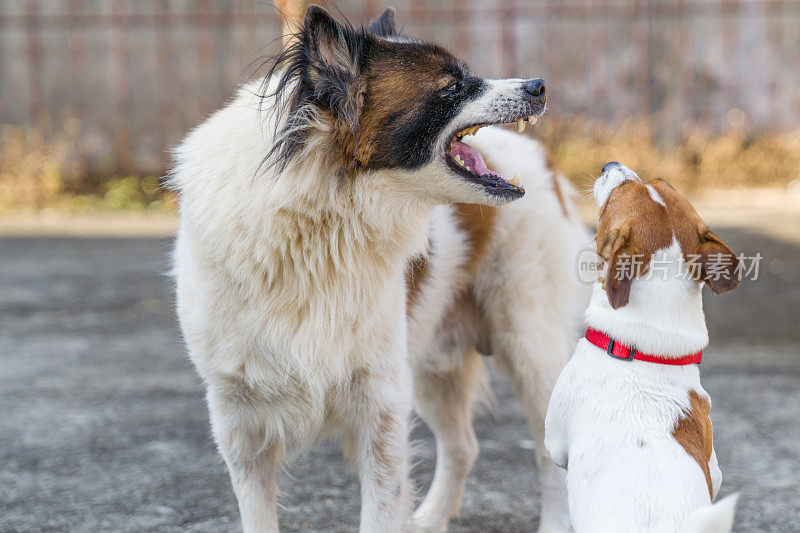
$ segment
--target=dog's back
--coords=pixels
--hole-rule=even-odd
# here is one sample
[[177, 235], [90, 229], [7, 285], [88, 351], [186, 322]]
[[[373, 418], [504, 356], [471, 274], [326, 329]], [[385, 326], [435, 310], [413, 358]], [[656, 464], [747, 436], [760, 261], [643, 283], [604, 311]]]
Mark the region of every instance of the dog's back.
[[565, 426], [559, 433], [569, 433], [568, 485], [571, 514], [575, 531], [616, 532], [679, 531], [688, 511], [709, 504], [721, 481], [721, 474], [715, 460], [704, 458], [705, 468], [684, 447], [675, 430], [683, 420], [707, 420], [708, 414], [693, 408], [692, 395], [707, 403], [710, 398], [700, 384], [699, 371], [695, 365], [671, 368], [661, 368], [647, 363], [631, 364], [613, 359], [583, 338], [560, 378], [552, 395], [562, 407]]

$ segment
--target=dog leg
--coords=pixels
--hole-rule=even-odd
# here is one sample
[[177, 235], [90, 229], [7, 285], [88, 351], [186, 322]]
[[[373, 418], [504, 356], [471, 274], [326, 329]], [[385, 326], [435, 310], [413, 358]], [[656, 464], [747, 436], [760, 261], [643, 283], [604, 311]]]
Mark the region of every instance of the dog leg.
[[273, 450], [267, 450], [248, 460], [232, 460], [228, 458], [230, 454], [222, 453], [229, 470], [235, 494], [237, 498], [244, 533], [259, 532], [279, 532], [276, 500], [277, 496], [277, 490], [275, 480], [275, 454]]
[[523, 325], [518, 325], [511, 330], [507, 329], [493, 336], [492, 346], [502, 365], [507, 368], [515, 391], [523, 406], [535, 443], [535, 458], [542, 490], [542, 503], [538, 532], [571, 531], [566, 484], [566, 471], [555, 464], [549, 457], [544, 445], [545, 421], [549, 399], [559, 374], [567, 362], [569, 345], [566, 332], [561, 332], [564, 328], [531, 321]]
[[715, 450], [712, 445], [712, 451], [709, 460], [709, 470], [712, 482], [712, 500], [713, 502], [716, 498], [722, 483], [722, 476]]
[[464, 358], [461, 366], [452, 370], [440, 372], [419, 370], [415, 378], [415, 409], [433, 432], [436, 440], [436, 466], [433, 480], [426, 496], [414, 515], [414, 525], [421, 531], [444, 531], [450, 518], [457, 514], [462, 499], [467, 477], [478, 455], [478, 444], [472, 425], [471, 402], [477, 374], [481, 364], [480, 356], [473, 349]]
[[535, 457], [540, 483], [542, 487], [542, 498], [541, 511], [538, 531], [542, 533], [572, 531], [568, 505], [568, 497], [566, 481], [566, 470], [555, 464], [549, 457], [541, 438], [536, 440], [536, 446]]
[[235, 407], [210, 392], [208, 396], [209, 409], [213, 432], [219, 450], [227, 466], [237, 500], [241, 518], [243, 531], [247, 533], [275, 533], [279, 531], [277, 511], [277, 489], [275, 479], [277, 463], [282, 451], [279, 445], [265, 446], [264, 431], [251, 426], [247, 426], [244, 420], [233, 415], [236, 411]]
[[408, 519], [411, 495], [409, 473], [409, 428], [410, 406], [410, 383], [403, 387], [400, 383], [375, 379], [359, 385], [360, 390], [355, 390], [351, 397], [351, 410], [350, 435], [359, 474], [362, 500], [360, 522], [360, 532], [385, 533], [402, 531]]

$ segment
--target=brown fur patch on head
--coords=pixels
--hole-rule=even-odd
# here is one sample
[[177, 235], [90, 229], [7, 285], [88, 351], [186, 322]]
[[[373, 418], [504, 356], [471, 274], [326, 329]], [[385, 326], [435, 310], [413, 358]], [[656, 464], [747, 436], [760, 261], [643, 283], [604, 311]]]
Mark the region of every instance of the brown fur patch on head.
[[653, 253], [659, 249], [668, 247], [672, 240], [672, 232], [667, 210], [652, 199], [644, 185], [633, 181], [626, 181], [613, 190], [601, 211], [596, 238], [597, 252], [609, 265], [605, 281], [605, 287], [611, 306], [615, 309], [627, 304], [632, 280], [646, 272]]
[[[656, 180], [646, 184], [628, 180], [615, 188], [602, 208], [599, 219], [596, 241], [598, 254], [609, 263], [609, 267], [604, 284], [611, 304], [615, 309], [627, 304], [632, 280], [646, 272], [653, 255], [657, 250], [670, 246], [674, 237], [679, 244], [684, 258], [695, 279], [705, 281], [716, 295], [736, 287], [739, 281], [739, 259], [719, 238], [710, 231], [691, 204], [663, 180]], [[652, 198], [647, 188], [649, 184], [664, 201], [665, 207]]]
[[720, 294], [736, 288], [739, 284], [741, 272], [739, 257], [716, 235], [708, 228], [689, 201], [682, 196], [664, 180], [655, 180], [650, 183], [667, 205], [672, 226], [686, 261], [692, 267], [695, 278], [705, 282], [714, 294]]
[[486, 255], [496, 226], [498, 211], [497, 207], [474, 204], [459, 204], [453, 206], [455, 216], [460, 228], [466, 233], [469, 250], [467, 258], [462, 268], [470, 275], [475, 275], [482, 260]]
[[369, 67], [364, 75], [364, 84], [365, 102], [360, 124], [358, 144], [358, 157], [361, 164], [368, 165], [374, 154], [381, 131], [399, 110], [409, 114], [414, 113], [416, 107], [428, 94], [448, 85], [453, 78], [446, 70], [451, 59], [450, 54], [441, 54], [436, 47], [418, 49], [416, 45], [393, 45], [391, 50], [382, 50], [371, 59]]
[[695, 390], [689, 391], [690, 410], [684, 411], [685, 417], [679, 420], [672, 432], [674, 438], [698, 464], [703, 472], [707, 483], [710, 498], [713, 499], [713, 487], [710, 473], [709, 462], [713, 449], [713, 432], [709, 414], [711, 408], [710, 401], [706, 398], [700, 396]]
[[440, 119], [445, 113], [432, 112], [429, 106], [440, 103], [436, 94], [459, 78], [466, 69], [455, 57], [442, 48], [431, 44], [416, 42], [391, 42], [376, 40], [370, 46], [365, 70], [362, 75], [364, 100], [361, 114], [356, 148], [358, 161], [363, 167], [403, 166], [414, 161], [407, 161], [413, 154], [401, 154], [409, 140], [408, 135], [418, 136], [416, 119], [432, 122]]

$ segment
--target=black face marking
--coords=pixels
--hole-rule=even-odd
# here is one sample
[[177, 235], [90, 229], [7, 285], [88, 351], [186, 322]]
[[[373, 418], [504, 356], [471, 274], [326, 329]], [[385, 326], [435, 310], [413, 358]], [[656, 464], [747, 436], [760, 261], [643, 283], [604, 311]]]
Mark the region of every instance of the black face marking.
[[[465, 127], [511, 122], [543, 112], [544, 97], [536, 110], [534, 94], [526, 94], [522, 82], [516, 90], [513, 83], [486, 106], [485, 111], [471, 116], [476, 123], [459, 125], [462, 131], [446, 131], [469, 103], [485, 95], [491, 86], [486, 80], [470, 75], [469, 68], [442, 47], [397, 35], [392, 9], [387, 11], [369, 25], [358, 30], [346, 22], [337, 22], [322, 8], [310, 6], [302, 30], [295, 36], [296, 42], [277, 58], [267, 78], [278, 76], [277, 88], [271, 94], [264, 93], [262, 102], [274, 96], [274, 109], [286, 118], [277, 122], [276, 141], [265, 159], [284, 167], [307, 147], [309, 135], [325, 135], [326, 156], [331, 170], [345, 177], [360, 169], [400, 168], [410, 170], [419, 169], [439, 158], [458, 176], [481, 187], [491, 195], [510, 198], [522, 195], [524, 191], [486, 168], [480, 154], [469, 156], [466, 148], [453, 142], [464, 136]], [[460, 159], [453, 161], [452, 150], [455, 145], [475, 166], [475, 172]], [[324, 122], [327, 127], [320, 131], [317, 120]]]
[[443, 90], [429, 91], [413, 109], [398, 111], [387, 117], [385, 135], [376, 139], [376, 148], [373, 159], [369, 162], [371, 167], [399, 167], [409, 169], [419, 168], [433, 159], [437, 141], [443, 133], [445, 128], [460, 111], [467, 102], [481, 95], [486, 89], [485, 83], [480, 78], [468, 78], [460, 88], [452, 94]]
[[[373, 169], [384, 168], [395, 168], [416, 169], [430, 162], [435, 156], [436, 141], [441, 137], [445, 128], [461, 110], [466, 103], [478, 97], [486, 91], [486, 83], [481, 79], [469, 75], [466, 67], [450, 54], [437, 46], [420, 43], [380, 43], [372, 51], [367, 68], [367, 85], [378, 85], [381, 91], [387, 91], [385, 78], [370, 84], [369, 75], [394, 78], [388, 89], [395, 92], [390, 102], [375, 102], [376, 109], [370, 109], [370, 98], [376, 96], [367, 91], [366, 95], [365, 112], [383, 113], [382, 126], [372, 142], [374, 148], [368, 166]], [[399, 66], [401, 71], [408, 71], [408, 76], [391, 72]], [[451, 91], [454, 82], [458, 87]]]

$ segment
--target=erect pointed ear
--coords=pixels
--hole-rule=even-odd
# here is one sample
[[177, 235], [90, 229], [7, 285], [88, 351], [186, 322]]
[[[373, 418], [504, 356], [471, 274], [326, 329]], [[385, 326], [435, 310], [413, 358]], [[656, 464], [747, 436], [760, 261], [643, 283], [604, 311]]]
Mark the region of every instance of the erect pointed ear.
[[382, 37], [387, 37], [397, 35], [396, 24], [396, 10], [392, 7], [388, 7], [379, 15], [371, 20], [369, 24], [366, 27], [367, 31], [375, 35]]
[[700, 281], [704, 281], [714, 294], [720, 294], [735, 289], [740, 282], [742, 271], [740, 264], [740, 258], [717, 236], [708, 229], [701, 236], [701, 240], [697, 253], [701, 276]]
[[354, 31], [351, 26], [337, 22], [324, 8], [312, 4], [307, 8], [302, 33], [302, 45], [308, 61], [307, 75], [312, 87], [314, 101], [330, 109], [334, 115], [344, 118], [354, 129], [357, 118], [358, 102], [356, 85], [358, 78], [358, 58], [363, 42], [363, 36]]

